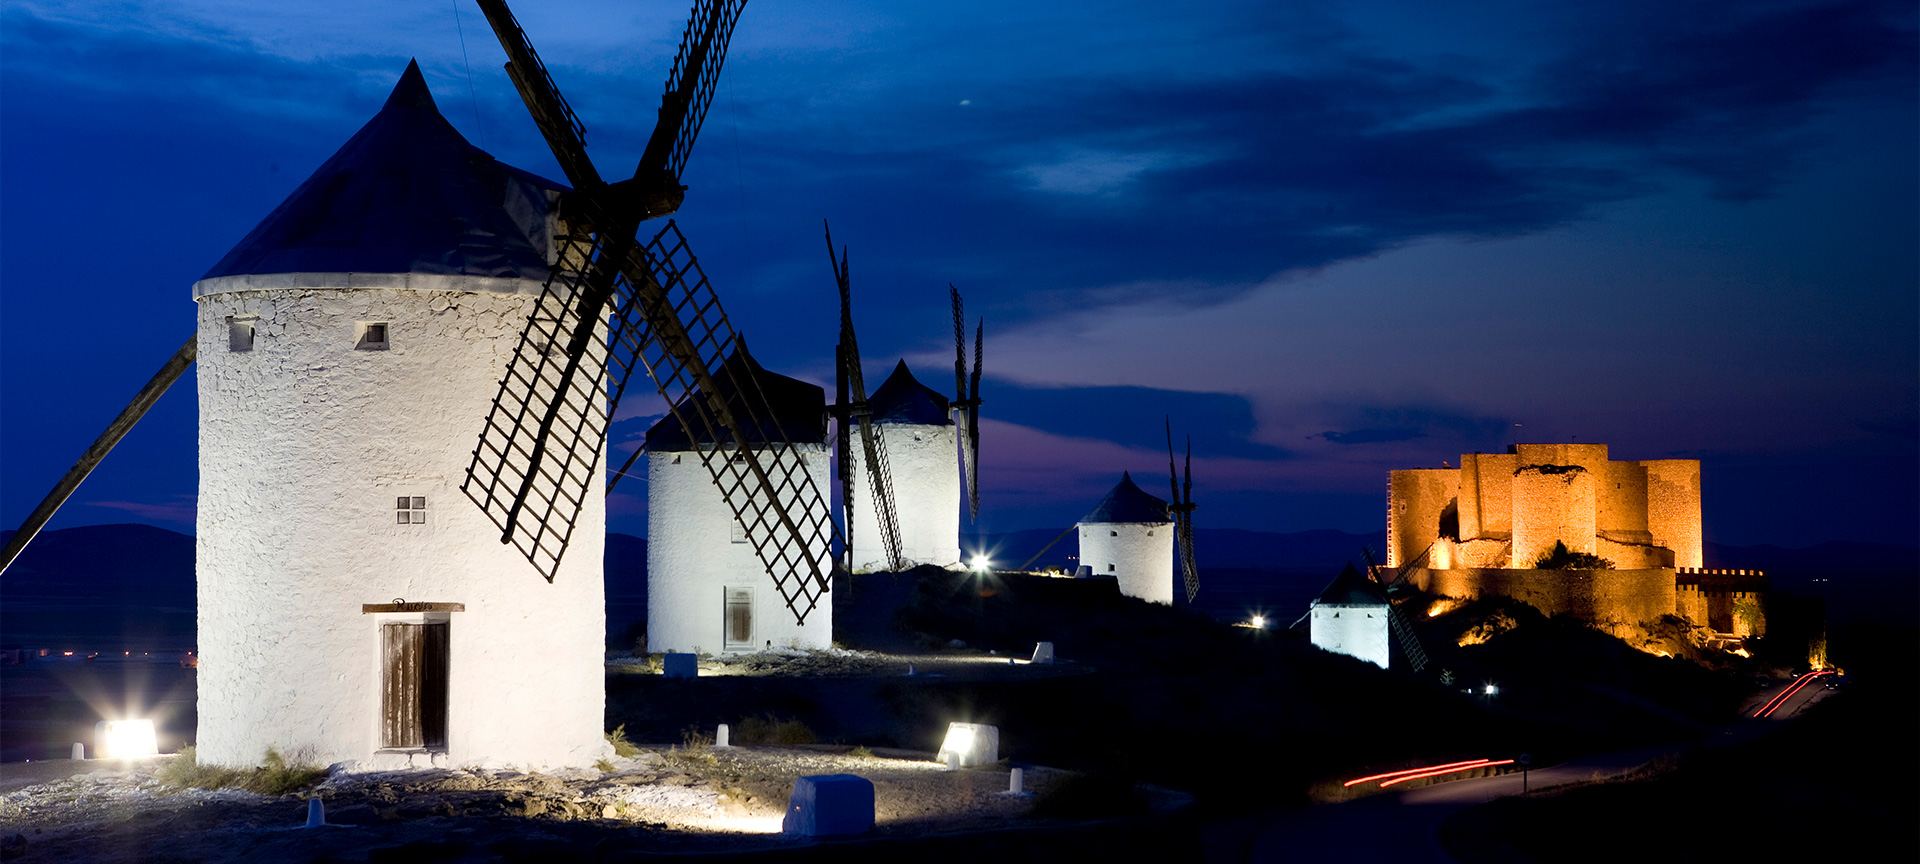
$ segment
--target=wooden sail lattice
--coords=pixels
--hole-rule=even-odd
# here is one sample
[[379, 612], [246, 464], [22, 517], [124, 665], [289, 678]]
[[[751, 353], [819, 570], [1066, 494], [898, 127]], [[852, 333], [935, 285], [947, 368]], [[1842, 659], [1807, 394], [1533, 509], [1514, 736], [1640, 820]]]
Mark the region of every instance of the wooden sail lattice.
[[[462, 488], [545, 578], [552, 581], [597, 471], [609, 420], [634, 371], [644, 369], [682, 427], [796, 619], [803, 622], [830, 586], [829, 553], [835, 530], [822, 493], [777, 422], [757, 379], [724, 362], [739, 340], [697, 260], [675, 223], [671, 221], [644, 247], [575, 232], [562, 236], [560, 256], [501, 384]], [[610, 302], [598, 305], [583, 293], [594, 280], [611, 278]], [[558, 346], [563, 338], [591, 332], [601, 334], [579, 354]], [[581, 309], [600, 309], [611, 316], [605, 324], [584, 329]], [[542, 417], [550, 412], [555, 418], [542, 437]]]

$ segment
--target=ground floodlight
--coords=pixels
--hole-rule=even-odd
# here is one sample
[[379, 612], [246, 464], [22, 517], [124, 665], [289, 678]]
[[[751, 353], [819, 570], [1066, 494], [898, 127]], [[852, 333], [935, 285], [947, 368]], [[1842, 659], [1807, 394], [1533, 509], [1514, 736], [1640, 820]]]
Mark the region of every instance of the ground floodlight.
[[149, 719], [131, 719], [133, 720], [101, 721], [96, 724], [96, 735], [95, 750], [97, 758], [132, 758], [157, 754], [157, 741], [153, 721]]
[[1259, 615], [1255, 615], [1250, 618], [1250, 625], [1256, 629], [1264, 629], [1266, 622], [1264, 616]]
[[991, 563], [990, 559], [984, 555], [976, 554], [971, 557], [969, 564], [971, 569], [980, 571], [989, 570]]
[[982, 724], [952, 722], [936, 760], [948, 763], [950, 754], [957, 758], [959, 768], [998, 763], [998, 730], [995, 726]]

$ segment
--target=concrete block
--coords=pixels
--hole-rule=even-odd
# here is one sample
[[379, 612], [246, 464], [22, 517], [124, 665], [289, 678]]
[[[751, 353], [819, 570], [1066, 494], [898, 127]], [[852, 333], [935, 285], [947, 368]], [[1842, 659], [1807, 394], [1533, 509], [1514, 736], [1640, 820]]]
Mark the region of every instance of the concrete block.
[[1037, 642], [1031, 661], [1036, 664], [1051, 664], [1055, 661], [1054, 645], [1050, 642]]
[[75, 761], [81, 761], [85, 760], [85, 745], [81, 742], [74, 742], [71, 749], [71, 759]]
[[784, 833], [802, 836], [842, 836], [864, 834], [874, 826], [875, 800], [874, 786], [869, 780], [850, 774], [804, 776], [796, 779], [783, 824]]
[[998, 728], [990, 725], [954, 722], [949, 724], [948, 732], [939, 752], [938, 761], [952, 765], [957, 760], [959, 767], [996, 764], [999, 760], [998, 749]]
[[697, 677], [698, 671], [697, 655], [690, 653], [675, 653], [671, 652], [664, 655], [663, 666], [663, 676], [670, 678], [692, 678]]
[[714, 747], [719, 748], [725, 748], [730, 747], [730, 728], [728, 724], [718, 724], [716, 731], [715, 738]]
[[327, 824], [324, 803], [320, 798], [310, 798], [305, 828], [323, 827]]

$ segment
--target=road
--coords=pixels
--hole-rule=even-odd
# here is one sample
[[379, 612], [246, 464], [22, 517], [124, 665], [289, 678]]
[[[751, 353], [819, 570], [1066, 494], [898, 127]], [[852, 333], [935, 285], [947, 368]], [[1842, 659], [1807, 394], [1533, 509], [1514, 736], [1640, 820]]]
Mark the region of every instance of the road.
[[[1382, 793], [1350, 802], [1254, 816], [1210, 827], [1203, 838], [1206, 862], [1265, 862], [1304, 861], [1326, 864], [1342, 862], [1454, 862], [1436, 841], [1437, 828], [1445, 819], [1470, 807], [1522, 793], [1523, 775], [1516, 774], [1452, 781], [1395, 793]], [[1687, 745], [1673, 745], [1585, 757], [1531, 771], [1525, 781], [1532, 790], [1623, 775], [1657, 758], [1687, 749]], [[1765, 720], [1745, 719], [1723, 730], [1708, 746], [1732, 743], [1765, 732], [1832, 694], [1816, 679], [1787, 699]], [[1748, 719], [1792, 684], [1786, 680], [1754, 695], [1741, 713]]]

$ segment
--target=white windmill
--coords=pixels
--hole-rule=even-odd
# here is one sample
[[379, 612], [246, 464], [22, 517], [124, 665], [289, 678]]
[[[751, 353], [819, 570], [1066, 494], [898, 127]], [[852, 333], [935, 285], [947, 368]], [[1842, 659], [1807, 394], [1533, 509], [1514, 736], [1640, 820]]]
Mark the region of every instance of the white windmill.
[[850, 275], [845, 249], [836, 253], [828, 235], [829, 252], [842, 302], [840, 342], [837, 347], [837, 402], [834, 414], [842, 420], [839, 446], [849, 571], [896, 571], [919, 565], [958, 567], [961, 555], [958, 541], [961, 480], [955, 457], [962, 456], [950, 400], [916, 380], [902, 360], [873, 394], [867, 396], [852, 315]]
[[[691, 435], [671, 414], [648, 429], [645, 445], [648, 463], [648, 572], [647, 651], [700, 653], [747, 652], [773, 647], [825, 649], [832, 646], [832, 604], [823, 604], [803, 621], [781, 613], [779, 586], [750, 543], [747, 530], [703, 464], [703, 457], [732, 443], [710, 434]], [[798, 508], [793, 482], [804, 476], [828, 477], [830, 472], [824, 391], [820, 387], [764, 370], [740, 343], [721, 368], [715, 395], [729, 405], [739, 406], [749, 397], [733, 382], [752, 381], [764, 403], [757, 412], [760, 422], [746, 430], [770, 474], [784, 491], [784, 506]], [[812, 500], [816, 518], [829, 519], [824, 498]], [[824, 559], [829, 553], [823, 537], [813, 554]], [[698, 391], [685, 402], [707, 400], [707, 392]]]
[[574, 550], [551, 583], [529, 577], [527, 563], [457, 491], [472, 450], [472, 422], [485, 415], [550, 273], [552, 219], [562, 187], [497, 162], [465, 141], [438, 112], [417, 66], [410, 65], [381, 111], [193, 287], [199, 305], [200, 489], [197, 526], [199, 759], [216, 764], [257, 764], [269, 746], [330, 762], [353, 759], [378, 765], [466, 764], [586, 765], [610, 752], [603, 738], [602, 497], [587, 497]]
[[1167, 502], [1140, 489], [1126, 472], [1120, 481], [1077, 525], [1080, 565], [1086, 575], [1115, 578], [1122, 595], [1170, 605], [1173, 601], [1174, 520]]

